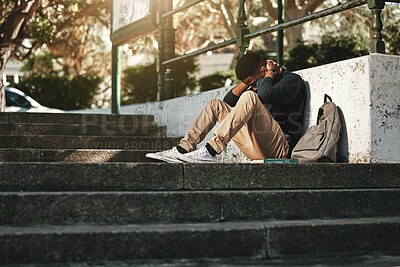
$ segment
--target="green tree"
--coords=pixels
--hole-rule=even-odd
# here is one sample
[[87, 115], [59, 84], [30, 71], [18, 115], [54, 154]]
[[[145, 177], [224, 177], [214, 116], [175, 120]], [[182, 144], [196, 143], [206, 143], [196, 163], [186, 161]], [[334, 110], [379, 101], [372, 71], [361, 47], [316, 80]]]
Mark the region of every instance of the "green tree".
[[[110, 0], [92, 0], [82, 1], [74, 0], [70, 1], [66, 0], [28, 0], [18, 1], [0, 0], [0, 77], [2, 77], [6, 64], [11, 57], [22, 59], [26, 59], [36, 50], [46, 44], [46, 49], [52, 50], [54, 55], [61, 56], [54, 51], [61, 53], [65, 56], [63, 64], [69, 65], [69, 69], [74, 69], [74, 64], [78, 64], [75, 68], [75, 70], [87, 68], [91, 66], [96, 66], [96, 61], [92, 60], [86, 64], [82, 64], [77, 55], [86, 55], [91, 51], [81, 44], [91, 43], [88, 33], [90, 28], [94, 32], [94, 28], [97, 22], [105, 24], [109, 22], [109, 12]], [[0, 78], [0, 112], [5, 109], [4, 84]], [[93, 59], [98, 59], [97, 63], [102, 61], [101, 57], [97, 55], [93, 55]], [[81, 40], [76, 43], [75, 40]], [[66, 49], [69, 47], [74, 49]]]
[[199, 81], [200, 91], [201, 92], [202, 92], [219, 88], [224, 87], [226, 82], [228, 79], [232, 81], [232, 83], [237, 83], [238, 81], [236, 77], [235, 73], [232, 69], [227, 71], [219, 71], [201, 78]]
[[[157, 80], [156, 63], [144, 66], [136, 66], [125, 69], [123, 74], [121, 96], [122, 94], [122, 104], [132, 104], [152, 101], [156, 101], [157, 97]], [[176, 96], [181, 96], [186, 95], [188, 91], [191, 91], [196, 88], [197, 82], [194, 74], [198, 70], [198, 66], [194, 63], [194, 59], [192, 58], [182, 61], [184, 62], [173, 63], [174, 77], [175, 92]]]
[[41, 6], [41, 0], [29, 1], [15, 1], [1, 0], [0, 3], [0, 111], [4, 111], [5, 107], [5, 95], [4, 86], [2, 78], [5, 67], [8, 61], [19, 46], [22, 46], [22, 42], [26, 34], [27, 24]]
[[400, 21], [400, 13], [399, 4], [394, 4], [386, 3], [385, 9], [383, 11], [383, 33], [382, 31], [383, 37], [384, 42], [385, 40], [385, 45], [386, 53], [394, 55], [400, 55], [400, 33], [399, 29]]
[[90, 75], [86, 76], [59, 76], [55, 74], [51, 74], [44, 76], [29, 76], [28, 78], [24, 79], [17, 85], [22, 91], [31, 96], [43, 105], [66, 110], [86, 109], [92, 107], [93, 100], [98, 92], [99, 85], [102, 81], [99, 77]]
[[308, 44], [304, 42], [300, 43], [295, 47], [289, 51], [285, 63], [285, 67], [289, 70], [298, 70], [343, 60], [361, 56], [368, 54], [367, 48], [358, 48], [359, 44], [351, 37], [342, 36], [338, 37], [327, 36], [323, 36], [320, 44]]

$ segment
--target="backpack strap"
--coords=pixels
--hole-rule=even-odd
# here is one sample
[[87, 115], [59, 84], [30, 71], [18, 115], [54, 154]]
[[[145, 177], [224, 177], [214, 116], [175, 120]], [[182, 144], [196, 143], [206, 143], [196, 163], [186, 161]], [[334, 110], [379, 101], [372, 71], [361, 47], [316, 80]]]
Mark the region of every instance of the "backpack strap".
[[[322, 108], [319, 108], [317, 119], [317, 124], [319, 123], [320, 119], [324, 114], [323, 115], [324, 111]], [[331, 97], [329, 96], [330, 95], [324, 94], [324, 103], [327, 103], [329, 99], [329, 102], [333, 102]]]
[[326, 100], [330, 100], [328, 101], [333, 102], [331, 97], [329, 95], [325, 94], [324, 97], [324, 103], [329, 102]]

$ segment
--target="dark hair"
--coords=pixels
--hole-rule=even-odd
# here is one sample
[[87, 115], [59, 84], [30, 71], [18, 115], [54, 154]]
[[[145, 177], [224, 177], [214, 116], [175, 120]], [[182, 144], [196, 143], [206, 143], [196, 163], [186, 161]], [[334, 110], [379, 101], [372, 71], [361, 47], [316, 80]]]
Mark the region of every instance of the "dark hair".
[[266, 60], [261, 56], [257, 54], [252, 52], [248, 52], [248, 53], [244, 55], [239, 59], [237, 64], [235, 70], [236, 75], [239, 80], [243, 80], [250, 76], [256, 75], [258, 71], [261, 66], [266, 65]]

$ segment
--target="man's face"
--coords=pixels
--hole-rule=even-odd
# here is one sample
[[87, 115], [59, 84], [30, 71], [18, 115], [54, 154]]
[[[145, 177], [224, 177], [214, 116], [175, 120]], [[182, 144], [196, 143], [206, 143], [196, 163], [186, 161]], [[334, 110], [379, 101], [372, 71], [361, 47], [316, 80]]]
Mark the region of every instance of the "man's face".
[[258, 80], [264, 78], [265, 74], [265, 66], [261, 66], [256, 74], [249, 76], [243, 80], [241, 81], [247, 85], [255, 87]]

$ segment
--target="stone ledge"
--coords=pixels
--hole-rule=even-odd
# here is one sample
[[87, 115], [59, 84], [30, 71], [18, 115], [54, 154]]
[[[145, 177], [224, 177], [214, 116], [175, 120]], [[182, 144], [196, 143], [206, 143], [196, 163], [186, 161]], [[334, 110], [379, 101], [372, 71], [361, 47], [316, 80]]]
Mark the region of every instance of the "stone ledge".
[[159, 127], [152, 125], [139, 124], [133, 125], [117, 125], [113, 124], [93, 125], [69, 124], [32, 123], [16, 124], [17, 123], [10, 124], [0, 123], [0, 135], [5, 136], [34, 136], [40, 135], [73, 136], [122, 136], [135, 136], [158, 137], [166, 137], [166, 127], [164, 126]]
[[133, 136], [124, 136], [120, 137], [116, 136], [76, 136], [44, 135], [38, 135], [36, 136], [7, 136], [3, 138], [0, 138], [0, 148], [19, 149], [23, 148], [42, 149], [100, 149], [104, 150], [109, 149], [114, 150], [114, 149], [137, 150], [156, 150], [158, 151], [168, 149], [176, 145], [179, 140], [178, 138], [149, 137]]
[[282, 221], [270, 222], [252, 222], [197, 224], [172, 224], [109, 226], [105, 225], [89, 225], [31, 227], [27, 228], [19, 227], [0, 227], [0, 264], [11, 263], [43, 263], [110, 260], [145, 259], [246, 257], [271, 258], [279, 258], [291, 256], [298, 256], [319, 257], [332, 255], [391, 254], [398, 255], [400, 251], [400, 244], [397, 238], [400, 234], [400, 217], [382, 218], [335, 220], [328, 221], [318, 220], [287, 222]]
[[16, 226], [49, 224], [54, 225], [62, 225], [91, 223], [98, 224], [165, 223], [235, 221], [277, 220], [306, 220], [323, 218], [330, 219], [354, 218], [389, 217], [400, 214], [400, 207], [397, 200], [400, 199], [400, 189], [379, 189], [357, 190], [352, 189], [314, 190], [250, 190], [222, 191], [183, 191], [161, 192], [26, 192], [0, 192], [1, 214], [0, 225]]
[[145, 150], [134, 150], [112, 149], [108, 149], [104, 150], [100, 149], [31, 149], [0, 149], [0, 162], [58, 162], [63, 163], [67, 162], [74, 163], [96, 163], [119, 162], [125, 162], [129, 163], [134, 162], [154, 162], [156, 161], [145, 157], [146, 153], [157, 151]]
[[216, 190], [225, 189], [229, 190], [246, 189], [341, 189], [396, 188], [400, 188], [400, 164], [308, 164], [304, 165], [284, 164], [267, 165], [261, 164], [177, 164], [155, 163], [103, 163], [99, 164], [77, 163], [0, 163], [0, 191], [62, 191], [85, 190], [117, 191], [164, 190]]
[[155, 118], [151, 115], [139, 115], [133, 114], [125, 115], [103, 114], [90, 114], [58, 113], [38, 113], [16, 112], [11, 113], [1, 113], [4, 114], [0, 116], [0, 122], [3, 122], [5, 117], [8, 117], [8, 120], [4, 122], [15, 123], [44, 123], [67, 124], [77, 124], [92, 125], [105, 124], [109, 125], [113, 124], [122, 125], [130, 125], [136, 123], [153, 123]]

